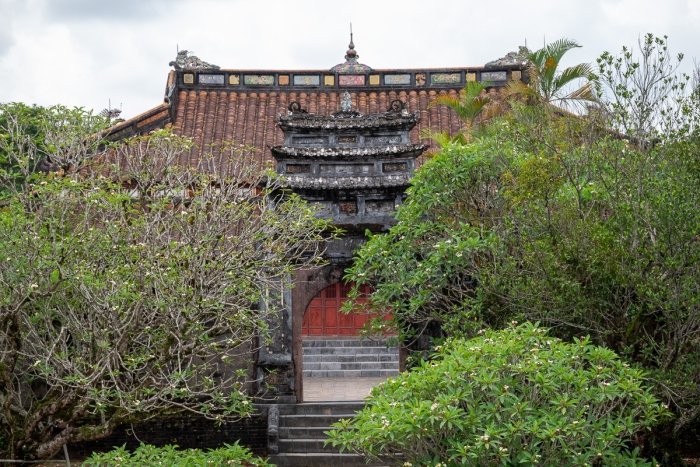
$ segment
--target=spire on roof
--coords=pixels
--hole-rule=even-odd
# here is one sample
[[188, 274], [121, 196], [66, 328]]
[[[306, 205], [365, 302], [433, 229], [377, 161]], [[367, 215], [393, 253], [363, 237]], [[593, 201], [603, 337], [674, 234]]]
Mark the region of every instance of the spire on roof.
[[355, 60], [359, 58], [359, 56], [355, 50], [354, 51], [355, 45], [354, 47], [353, 38], [352, 27], [351, 25], [350, 39], [349, 48], [346, 53], [345, 58], [347, 60], [355, 59]]
[[357, 62], [359, 55], [355, 50], [355, 46], [353, 41], [352, 24], [350, 27], [350, 39], [349, 48], [346, 53], [345, 58], [346, 61], [331, 68], [330, 71], [340, 73], [363, 73], [372, 71], [372, 68], [366, 65]]

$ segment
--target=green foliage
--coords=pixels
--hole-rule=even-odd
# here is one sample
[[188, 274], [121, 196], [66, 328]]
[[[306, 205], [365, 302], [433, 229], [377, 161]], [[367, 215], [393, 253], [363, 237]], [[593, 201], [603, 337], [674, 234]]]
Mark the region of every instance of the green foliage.
[[73, 132], [74, 136], [83, 135], [90, 136], [98, 134], [108, 126], [109, 122], [106, 118], [86, 112], [81, 108], [68, 108], [64, 106], [54, 106], [46, 108], [38, 106], [28, 106], [22, 103], [10, 103], [0, 105], [0, 197], [7, 195], [6, 180], [13, 179], [19, 184], [24, 183], [28, 176], [50, 166], [55, 170], [66, 169], [66, 167], [58, 167], [55, 162], [66, 161], [68, 152], [73, 151], [76, 157], [71, 162], [75, 163], [79, 158], [86, 155], [85, 149], [94, 150], [92, 143], [100, 143], [100, 138], [92, 138], [78, 142], [78, 138], [71, 138], [72, 145], [67, 148], [65, 144], [70, 140], [64, 136], [69, 132]]
[[609, 116], [609, 125], [629, 137], [640, 147], [661, 139], [682, 137], [697, 129], [700, 118], [700, 111], [697, 102], [700, 97], [700, 75], [696, 69], [694, 75], [677, 71], [684, 57], [682, 53], [673, 58], [669, 50], [667, 35], [662, 38], [648, 34], [639, 40], [637, 54], [629, 47], [624, 47], [618, 56], [606, 51], [597, 60], [597, 75], [595, 81], [597, 92], [603, 99], [601, 103], [604, 110]]
[[[122, 423], [186, 411], [223, 423], [251, 415], [251, 376], [246, 360], [255, 350], [253, 337], [267, 342], [269, 315], [279, 312], [280, 294], [291, 286], [286, 279], [296, 265], [316, 266], [329, 223], [315, 217], [315, 211], [295, 195], [279, 199], [280, 182], [273, 173], [255, 164], [250, 148], [229, 145], [219, 148], [228, 162], [225, 172], [206, 151], [196, 166], [179, 166], [182, 154], [191, 152], [194, 142], [163, 130], [110, 147], [94, 131], [89, 114], [57, 107], [47, 120], [57, 123], [40, 144], [29, 145], [30, 151], [19, 150], [24, 121], [1, 142], [21, 176], [0, 178], [7, 194], [0, 209], [0, 394], [2, 458], [48, 458], [66, 443], [85, 441], [106, 436]], [[47, 150], [55, 167], [49, 174], [34, 172], [32, 162], [39, 150]]]
[[247, 448], [240, 446], [237, 441], [234, 445], [226, 445], [222, 448], [203, 451], [198, 449], [178, 450], [176, 446], [167, 446], [159, 448], [149, 445], [142, 444], [133, 453], [126, 450], [124, 445], [106, 453], [95, 453], [83, 463], [83, 467], [150, 467], [157, 466], [180, 467], [209, 467], [213, 466], [252, 467], [265, 467], [269, 465], [265, 460], [254, 456]]
[[[363, 305], [378, 315], [370, 324], [378, 330], [390, 314], [397, 323], [397, 327], [405, 333], [411, 329], [420, 329], [433, 320], [439, 322], [452, 333], [460, 329], [471, 334], [482, 325], [469, 310], [469, 305], [475, 296], [474, 285], [469, 266], [487, 250], [494, 239], [488, 228], [493, 223], [492, 212], [502, 202], [497, 195], [502, 160], [491, 155], [491, 149], [504, 151], [507, 144], [503, 146], [493, 140], [478, 139], [468, 146], [449, 145], [426, 164], [416, 175], [409, 190], [409, 196], [397, 213], [398, 224], [388, 233], [374, 236], [358, 253], [347, 277], [359, 284], [374, 285], [372, 299]], [[359, 296], [359, 290], [351, 290], [350, 298]], [[349, 310], [353, 305], [350, 300], [345, 306]]]
[[[373, 285], [375, 291], [363, 306], [376, 313], [393, 314], [404, 339], [410, 339], [430, 323], [438, 323], [447, 335], [471, 337], [482, 326], [501, 327], [513, 319], [539, 321], [567, 340], [586, 332], [595, 343], [611, 349], [647, 371], [657, 395], [678, 416], [666, 433], [675, 435], [700, 414], [700, 241], [700, 142], [696, 117], [700, 108], [697, 88], [687, 87], [685, 93], [664, 95], [646, 108], [661, 111], [673, 106], [666, 99], [680, 99], [682, 117], [669, 131], [657, 132], [658, 142], [633, 137], [632, 143], [608, 129], [612, 118], [629, 118], [602, 110], [582, 118], [551, 112], [544, 106], [524, 106], [514, 103], [512, 113], [493, 121], [468, 145], [452, 144], [422, 167], [414, 181], [410, 197], [397, 214], [398, 224], [385, 236], [375, 236], [361, 249], [347, 279]], [[649, 90], [640, 89], [636, 94], [653, 95]]]
[[353, 418], [339, 422], [329, 434], [331, 443], [385, 462], [391, 459], [410, 465], [482, 466], [487, 465], [520, 466], [646, 466], [651, 464], [639, 458], [638, 452], [627, 449], [625, 442], [640, 430], [648, 428], [664, 417], [665, 411], [644, 384], [644, 373], [623, 363], [612, 351], [591, 344], [588, 338], [576, 339], [570, 344], [548, 336], [546, 330], [530, 324], [516, 326], [514, 322], [512, 328], [500, 331], [487, 330], [471, 340], [451, 339], [437, 348], [433, 358], [414, 370], [373, 389], [366, 407]]
[[503, 110], [501, 103], [495, 100], [486, 91], [486, 85], [481, 82], [469, 82], [460, 92], [459, 96], [455, 98], [445, 95], [438, 96], [429, 104], [429, 108], [439, 105], [444, 105], [455, 111], [465, 125], [458, 134], [452, 136], [444, 131], [437, 132], [428, 128], [424, 129], [421, 133], [421, 137], [433, 139], [441, 148], [451, 143], [458, 143], [467, 144], [471, 139], [471, 134], [474, 123], [478, 118], [482, 123], [486, 119], [493, 117]]
[[[532, 103], [539, 103], [560, 105], [566, 105], [583, 101], [594, 101], [593, 83], [587, 82], [592, 76], [592, 69], [589, 64], [579, 64], [560, 71], [559, 64], [566, 53], [581, 46], [574, 41], [567, 39], [560, 39], [528, 55], [528, 81], [527, 85], [518, 80], [510, 82], [506, 85], [506, 94], [510, 97], [523, 97]], [[587, 81], [583, 86], [570, 88], [573, 82], [583, 79]]]

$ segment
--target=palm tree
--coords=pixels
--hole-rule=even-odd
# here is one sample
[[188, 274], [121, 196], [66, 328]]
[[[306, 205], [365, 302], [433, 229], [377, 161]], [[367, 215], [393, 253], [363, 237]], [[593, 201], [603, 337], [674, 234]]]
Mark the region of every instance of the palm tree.
[[488, 94], [484, 92], [486, 88], [485, 84], [480, 82], [469, 82], [462, 90], [457, 98], [453, 98], [446, 95], [439, 96], [429, 104], [428, 109], [438, 105], [445, 105], [453, 109], [465, 124], [458, 134], [454, 136], [445, 131], [436, 131], [429, 128], [425, 129], [421, 132], [421, 138], [429, 138], [437, 142], [440, 147], [450, 143], [458, 143], [467, 144], [471, 139], [470, 133], [474, 123], [478, 117], [487, 118], [497, 114], [501, 109], [500, 104], [492, 99]]
[[[595, 96], [593, 92], [593, 84], [590, 80], [593, 75], [591, 65], [584, 63], [567, 68], [560, 72], [558, 66], [563, 56], [570, 50], [581, 46], [571, 39], [560, 39], [528, 55], [528, 71], [529, 81], [527, 85], [519, 80], [510, 81], [506, 86], [506, 95], [511, 96], [521, 96], [526, 98], [531, 102], [537, 103], [565, 105], [582, 101], [595, 101]], [[585, 84], [562, 96], [570, 87], [571, 83], [580, 79], [588, 80]]]

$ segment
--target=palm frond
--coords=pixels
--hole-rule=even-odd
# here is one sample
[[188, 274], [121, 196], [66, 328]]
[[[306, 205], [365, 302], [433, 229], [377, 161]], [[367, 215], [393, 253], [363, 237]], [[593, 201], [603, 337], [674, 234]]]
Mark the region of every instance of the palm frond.
[[519, 80], [511, 80], [506, 83], [504, 88], [504, 92], [506, 99], [517, 98], [526, 98], [535, 97], [537, 93], [534, 89], [526, 84]]
[[452, 137], [447, 132], [443, 131], [437, 131], [430, 128], [425, 128], [420, 133], [420, 139], [430, 139], [434, 141], [441, 147], [448, 145], [452, 141]]
[[575, 100], [596, 101], [597, 99], [594, 92], [594, 84], [590, 82], [575, 90], [566, 96], [563, 97], [559, 100]]
[[583, 47], [575, 41], [563, 38], [547, 45], [544, 49], [546, 52], [547, 56], [553, 58], [557, 63], [560, 62], [562, 57], [569, 51], [573, 49]]
[[485, 106], [491, 102], [490, 96], [481, 94], [485, 88], [482, 83], [474, 82], [469, 82], [460, 92], [459, 98], [454, 98], [447, 96], [439, 96], [429, 103], [428, 108], [431, 108], [437, 105], [443, 105], [447, 106], [455, 111], [459, 117], [469, 125], [479, 116]]
[[555, 79], [555, 84], [558, 89], [561, 89], [572, 81], [578, 79], [589, 79], [593, 71], [591, 65], [586, 63], [583, 63], [566, 69]]

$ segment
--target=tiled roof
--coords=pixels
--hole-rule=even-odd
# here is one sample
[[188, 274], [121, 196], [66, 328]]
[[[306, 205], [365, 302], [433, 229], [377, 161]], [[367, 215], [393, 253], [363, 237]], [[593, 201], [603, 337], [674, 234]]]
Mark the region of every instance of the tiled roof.
[[[338, 111], [342, 92], [312, 92], [308, 93], [286, 92], [213, 92], [192, 90], [179, 92], [174, 124], [177, 134], [192, 137], [198, 147], [206, 146], [232, 140], [239, 144], [251, 145], [259, 150], [260, 161], [273, 161], [270, 147], [282, 144], [283, 134], [277, 123], [277, 113], [285, 113], [290, 102], [297, 101], [310, 113], [326, 115]], [[399, 99], [407, 103], [407, 111], [420, 111], [419, 122], [410, 134], [412, 144], [420, 143], [419, 132], [425, 128], [441, 129], [455, 135], [463, 124], [454, 111], [443, 106], [438, 106], [428, 109], [428, 103], [435, 99], [439, 92], [431, 90], [395, 92], [351, 92], [354, 108], [365, 114], [383, 112], [392, 100]], [[439, 91], [453, 97], [458, 95], [458, 88]], [[422, 140], [428, 146], [431, 140]], [[194, 152], [189, 157], [198, 157]]]
[[[476, 80], [494, 83], [491, 93], [504, 84], [506, 77], [521, 76], [522, 66], [507, 66], [502, 69], [467, 68], [436, 69], [375, 70], [362, 75], [344, 75], [321, 70], [290, 71], [250, 70], [174, 70], [170, 72], [166, 86], [165, 103], [112, 128], [112, 137], [118, 138], [147, 133], [154, 129], [172, 125], [178, 134], [192, 138], [197, 146], [179, 162], [185, 164], [193, 162], [199, 158], [205, 148], [211, 147], [215, 157], [221, 157], [220, 145], [226, 141], [256, 147], [256, 160], [272, 162], [271, 147], [283, 144], [283, 133], [278, 124], [277, 113], [286, 114], [290, 102], [296, 102], [310, 114], [329, 115], [337, 111], [344, 92], [349, 91], [353, 102], [353, 109], [365, 114], [385, 113], [393, 100], [404, 101], [408, 113], [418, 112], [419, 122], [410, 133], [410, 143], [430, 145], [431, 141], [418, 138], [424, 128], [446, 131], [454, 136], [463, 125], [454, 111], [444, 106], [427, 107], [440, 94], [455, 98], [467, 81]], [[343, 78], [352, 78], [349, 85]]]

